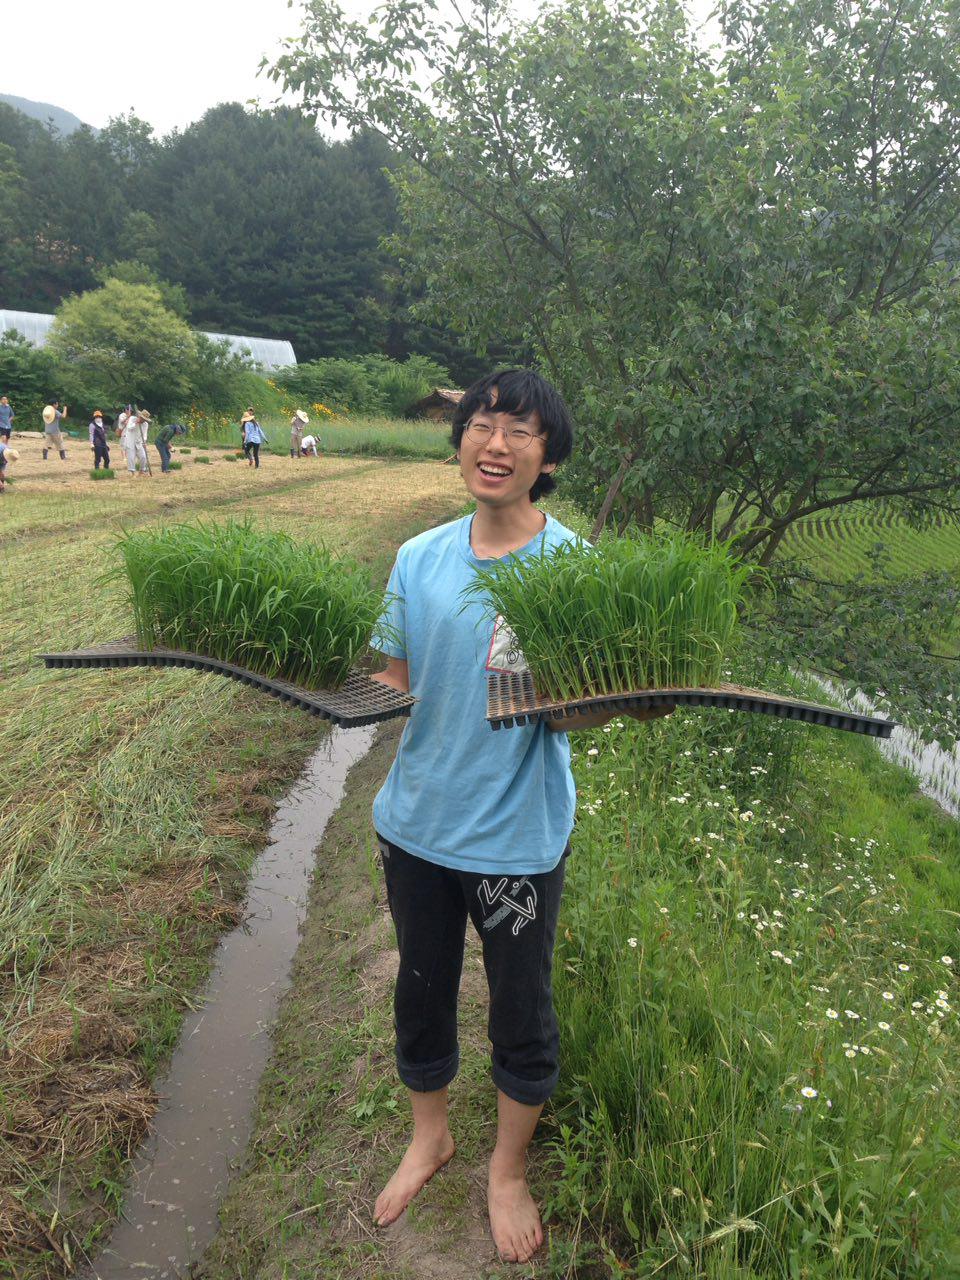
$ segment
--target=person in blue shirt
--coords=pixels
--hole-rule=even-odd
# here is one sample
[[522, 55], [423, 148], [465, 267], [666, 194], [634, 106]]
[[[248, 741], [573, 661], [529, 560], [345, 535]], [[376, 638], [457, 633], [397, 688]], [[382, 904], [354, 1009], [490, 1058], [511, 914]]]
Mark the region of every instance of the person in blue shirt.
[[248, 465], [253, 465], [259, 470], [259, 454], [261, 444], [266, 442], [267, 438], [256, 418], [252, 407], [246, 410], [241, 419], [241, 424], [243, 435], [243, 452], [247, 457]]
[[12, 433], [12, 421], [15, 416], [11, 405], [7, 396], [4, 395], [0, 397], [0, 441], [9, 443], [10, 437]]
[[[397, 1218], [421, 1188], [455, 1153], [447, 1118], [447, 1088], [458, 1071], [457, 1000], [468, 916], [480, 936], [490, 997], [488, 1029], [498, 1110], [497, 1137], [489, 1168], [488, 1205], [493, 1239], [503, 1260], [525, 1262], [543, 1243], [542, 1223], [525, 1178], [526, 1152], [542, 1109], [558, 1081], [559, 1033], [552, 1000], [551, 971], [558, 911], [576, 804], [567, 733], [541, 723], [494, 733], [485, 718], [487, 673], [525, 668], [523, 656], [509, 629], [474, 600], [463, 608], [462, 594], [478, 568], [506, 556], [528, 556], [576, 537], [535, 502], [555, 488], [554, 471], [572, 452], [573, 430], [569, 412], [556, 390], [538, 374], [525, 370], [503, 370], [484, 377], [465, 392], [454, 416], [452, 438], [467, 489], [476, 501], [476, 512], [417, 536], [401, 546], [387, 586], [387, 607], [373, 646], [387, 656], [387, 669], [374, 678], [417, 697], [388, 776], [374, 801], [373, 815], [400, 957], [394, 1000], [397, 1068], [411, 1099], [414, 1128], [411, 1143], [374, 1207], [375, 1221], [383, 1227]], [[577, 728], [597, 727], [613, 715], [578, 717]]]

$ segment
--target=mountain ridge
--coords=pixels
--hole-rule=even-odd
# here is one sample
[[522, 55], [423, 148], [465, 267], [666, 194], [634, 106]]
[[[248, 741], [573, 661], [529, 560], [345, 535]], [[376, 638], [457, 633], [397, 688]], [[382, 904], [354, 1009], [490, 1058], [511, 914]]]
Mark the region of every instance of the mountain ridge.
[[49, 103], [35, 101], [14, 95], [4, 93], [0, 93], [0, 102], [5, 103], [24, 114], [45, 124], [51, 122], [56, 130], [65, 138], [85, 124], [78, 117], [65, 109]]

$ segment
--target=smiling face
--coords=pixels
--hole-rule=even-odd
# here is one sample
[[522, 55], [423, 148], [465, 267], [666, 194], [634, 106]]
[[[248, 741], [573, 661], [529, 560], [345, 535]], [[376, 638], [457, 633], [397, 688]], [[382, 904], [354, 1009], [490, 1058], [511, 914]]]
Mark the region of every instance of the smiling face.
[[[546, 443], [539, 414], [534, 410], [524, 419], [497, 411], [495, 402], [491, 409], [480, 408], [473, 413], [461, 439], [458, 455], [465, 484], [478, 503], [498, 508], [530, 503], [529, 493], [541, 472], [555, 471], [556, 463], [544, 463]], [[519, 429], [532, 432], [534, 437], [524, 449], [512, 448], [508, 434]], [[478, 443], [470, 436], [469, 426], [474, 423], [490, 427], [492, 431], [487, 440]]]

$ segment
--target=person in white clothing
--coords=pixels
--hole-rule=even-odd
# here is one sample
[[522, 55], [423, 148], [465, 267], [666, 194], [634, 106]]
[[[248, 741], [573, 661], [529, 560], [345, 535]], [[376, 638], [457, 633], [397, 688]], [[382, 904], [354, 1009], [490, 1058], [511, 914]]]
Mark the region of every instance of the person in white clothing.
[[317, 440], [315, 436], [311, 435], [302, 436], [300, 447], [301, 456], [305, 456], [311, 454], [316, 457], [318, 456]]
[[146, 443], [151, 415], [147, 410], [141, 410], [127, 415], [120, 432], [121, 445], [126, 456], [128, 471], [135, 476], [139, 467], [140, 473], [149, 472], [149, 462], [146, 451]]

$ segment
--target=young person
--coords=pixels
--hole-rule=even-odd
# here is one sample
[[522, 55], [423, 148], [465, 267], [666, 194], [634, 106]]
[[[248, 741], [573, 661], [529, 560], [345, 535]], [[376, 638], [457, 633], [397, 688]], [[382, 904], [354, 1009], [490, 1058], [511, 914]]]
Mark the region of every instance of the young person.
[[11, 405], [7, 396], [0, 396], [0, 441], [9, 443], [12, 432], [12, 421], [15, 416]]
[[[522, 668], [523, 657], [501, 619], [492, 622], [479, 601], [462, 608], [461, 594], [479, 567], [506, 556], [531, 556], [576, 536], [534, 504], [555, 487], [553, 472], [570, 454], [574, 435], [568, 410], [553, 387], [533, 371], [505, 370], [486, 376], [467, 390], [455, 413], [452, 436], [465, 485], [476, 502], [476, 513], [416, 536], [400, 548], [388, 585], [388, 603], [377, 647], [389, 659], [380, 681], [417, 696], [393, 765], [374, 803], [373, 814], [400, 956], [394, 1003], [398, 1072], [409, 1091], [414, 1123], [412, 1142], [375, 1204], [374, 1217], [381, 1227], [396, 1219], [426, 1182], [455, 1154], [447, 1120], [447, 1089], [458, 1070], [456, 1007], [468, 915], [480, 936], [490, 996], [488, 1032], [492, 1045], [492, 1075], [497, 1088], [497, 1137], [488, 1172], [488, 1204], [493, 1240], [504, 1261], [525, 1262], [544, 1241], [540, 1217], [525, 1180], [525, 1155], [539, 1117], [558, 1080], [558, 1028], [552, 1002], [551, 971], [557, 917], [576, 802], [567, 733], [542, 723], [494, 733], [486, 721], [486, 674], [491, 671]], [[613, 715], [578, 718], [577, 728], [603, 724]]]

